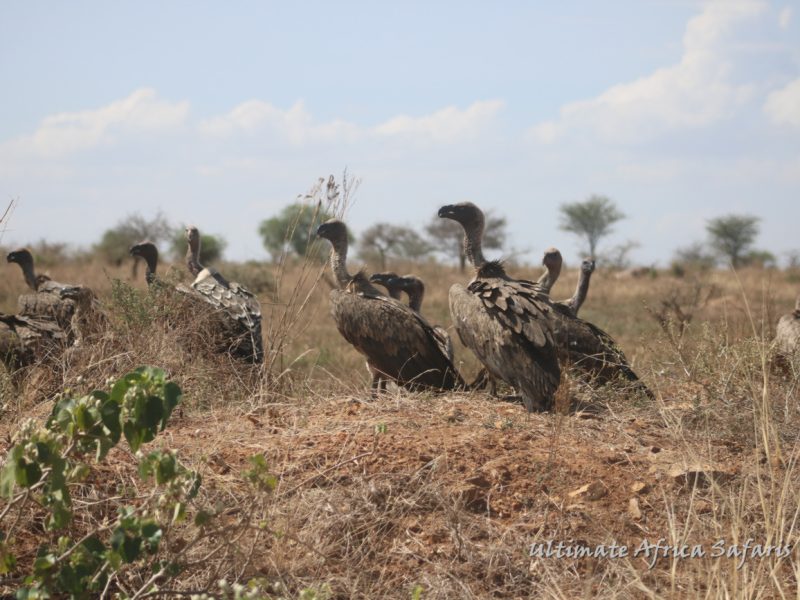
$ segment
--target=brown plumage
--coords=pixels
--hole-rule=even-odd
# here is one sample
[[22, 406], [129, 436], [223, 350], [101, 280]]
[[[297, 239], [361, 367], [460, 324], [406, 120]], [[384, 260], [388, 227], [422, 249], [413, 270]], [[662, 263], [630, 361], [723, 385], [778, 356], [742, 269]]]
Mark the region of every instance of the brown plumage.
[[331, 266], [340, 289], [332, 290], [330, 295], [331, 313], [340, 333], [358, 351], [365, 356], [374, 375], [372, 385], [373, 395], [385, 377], [409, 389], [423, 388], [439, 390], [463, 388], [464, 382], [452, 363], [438, 345], [433, 329], [422, 316], [400, 302], [384, 295], [375, 288], [362, 271], [351, 276], [346, 269], [347, 243], [347, 230], [344, 222], [333, 218], [318, 227], [317, 235], [332, 242]]
[[471, 202], [441, 207], [438, 213], [439, 217], [452, 219], [460, 223], [465, 230], [464, 245], [465, 255], [475, 269], [475, 276], [466, 288], [458, 283], [450, 288], [450, 311], [461, 341], [476, 354], [491, 375], [503, 380], [520, 392], [528, 411], [552, 409], [554, 393], [559, 384], [560, 371], [552, 329], [554, 312], [547, 295], [533, 282], [514, 279], [507, 275], [501, 263], [485, 261], [481, 249], [484, 221], [483, 212]]
[[19, 264], [27, 286], [35, 293], [29, 294], [21, 294], [18, 298], [17, 311], [19, 315], [37, 318], [42, 317], [55, 319], [61, 328], [69, 333], [76, 310], [76, 305], [74, 301], [65, 297], [64, 292], [76, 286], [64, 284], [52, 280], [46, 275], [35, 273], [33, 256], [27, 248], [22, 248], [11, 252], [7, 256], [7, 262]]
[[84, 338], [105, 328], [107, 324], [107, 319], [91, 288], [77, 284], [65, 284], [52, 280], [48, 276], [35, 273], [33, 257], [28, 249], [24, 248], [12, 252], [7, 255], [7, 261], [19, 264], [27, 284], [36, 294], [21, 295], [18, 300], [18, 315], [36, 318], [55, 319], [56, 323], [64, 330], [70, 343], [80, 345]]
[[68, 344], [67, 335], [53, 319], [31, 317], [20, 315], [11, 315], [0, 313], [0, 360], [12, 371], [44, 360], [52, 356], [60, 354]]
[[582, 260], [581, 271], [575, 292], [570, 299], [553, 303], [554, 310], [553, 331], [556, 342], [559, 348], [559, 355], [562, 365], [566, 363], [590, 375], [597, 383], [604, 384], [614, 379], [620, 378], [631, 382], [632, 387], [652, 398], [653, 394], [640, 380], [629, 364], [625, 355], [610, 335], [595, 325], [576, 316], [585, 299], [588, 292], [590, 278], [596, 265], [592, 259]]
[[800, 296], [797, 297], [794, 311], [783, 316], [779, 319], [776, 330], [775, 347], [776, 359], [779, 365], [788, 368], [793, 364], [800, 364], [794, 362], [800, 358]]
[[[373, 274], [370, 278], [370, 282], [379, 283], [389, 291], [389, 296], [395, 299], [400, 299], [402, 292], [408, 296], [408, 306], [420, 315], [425, 292], [424, 282], [418, 277], [414, 275], [406, 275], [402, 277], [390, 272]], [[454, 362], [454, 353], [452, 341], [446, 329], [437, 325], [432, 325], [436, 340], [442, 350], [451, 362]]]
[[230, 349], [233, 355], [242, 357], [255, 363], [263, 363], [264, 357], [261, 321], [262, 317], [260, 305], [255, 295], [237, 282], [229, 282], [216, 269], [203, 267], [199, 262], [200, 238], [197, 228], [193, 226], [186, 227], [187, 251], [187, 265], [192, 274], [196, 276], [190, 287], [211, 305], [228, 316], [236, 325]]

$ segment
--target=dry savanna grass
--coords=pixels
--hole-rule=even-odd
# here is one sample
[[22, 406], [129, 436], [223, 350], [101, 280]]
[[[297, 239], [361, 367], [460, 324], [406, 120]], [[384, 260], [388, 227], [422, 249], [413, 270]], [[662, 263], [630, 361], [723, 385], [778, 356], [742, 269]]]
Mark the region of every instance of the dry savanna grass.
[[[219, 265], [244, 283], [265, 282], [260, 288], [268, 363], [263, 371], [246, 369], [208, 348], [205, 316], [193, 317], [175, 294], [148, 294], [142, 278], [131, 280], [130, 266], [63, 265], [49, 269], [52, 278], [92, 286], [110, 314], [110, 328], [80, 348], [30, 369], [15, 381], [3, 374], [0, 437], [6, 450], [24, 418], [45, 419], [59, 390], [89, 391], [143, 363], [163, 367], [185, 392], [182, 406], [152, 446], [175, 449], [183, 463], [201, 473], [205, 482], [190, 511], [212, 506], [226, 527], [190, 552], [181, 576], [164, 584], [165, 595], [216, 589], [216, 580], [260, 581], [268, 597], [367, 598], [522, 598], [526, 597], [773, 598], [798, 595], [798, 513], [800, 509], [798, 375], [770, 369], [770, 343], [778, 317], [792, 308], [798, 289], [798, 274], [774, 270], [718, 271], [676, 279], [664, 273], [645, 279], [620, 279], [599, 270], [581, 314], [613, 335], [656, 396], [654, 402], [611, 385], [596, 389], [568, 375], [558, 392], [559, 413], [527, 415], [521, 404], [495, 399], [479, 392], [442, 395], [418, 394], [392, 389], [377, 401], [369, 401], [369, 377], [362, 358], [342, 340], [328, 314], [328, 285], [318, 264], [289, 262], [275, 272], [270, 265]], [[81, 513], [76, 536], [141, 496], [135, 457], [122, 443], [73, 495]], [[433, 322], [449, 325], [447, 289], [469, 277], [450, 266], [391, 264], [393, 271], [418, 273], [428, 284], [423, 313]], [[45, 532], [35, 510], [15, 534], [18, 564], [2, 591], [7, 594], [31, 564], [37, 545], [57, 534]], [[271, 493], [254, 490], [243, 477], [250, 456], [263, 453], [278, 484]], [[11, 312], [24, 285], [15, 266], [6, 266], [0, 285], [0, 311]], [[456, 342], [457, 361], [469, 381], [478, 371], [476, 359]], [[117, 580], [118, 590], [136, 589], [149, 574], [130, 569]], [[552, 290], [556, 299], [570, 297], [578, 272], [569, 270]], [[177, 551], [193, 534], [188, 523], [163, 552]], [[541, 269], [510, 265], [513, 275], [535, 279]], [[168, 281], [189, 279], [178, 266], [164, 275]], [[577, 546], [598, 555], [575, 557]]]

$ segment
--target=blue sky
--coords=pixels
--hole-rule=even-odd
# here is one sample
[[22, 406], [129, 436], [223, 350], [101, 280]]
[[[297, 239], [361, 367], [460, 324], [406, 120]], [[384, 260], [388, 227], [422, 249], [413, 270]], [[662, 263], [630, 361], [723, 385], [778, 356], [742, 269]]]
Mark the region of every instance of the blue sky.
[[357, 233], [378, 220], [421, 227], [443, 203], [469, 200], [509, 217], [512, 244], [535, 260], [546, 246], [558, 245], [572, 264], [578, 261], [579, 242], [558, 228], [558, 205], [597, 193], [612, 197], [627, 215], [605, 246], [637, 240], [636, 262], [666, 264], [675, 248], [704, 238], [706, 219], [734, 211], [762, 217], [759, 245], [779, 255], [800, 247], [800, 3], [761, 0], [673, 1], [592, 2], [227, 3], [5, 2], [0, 8], [0, 198], [19, 200], [3, 244], [20, 244], [43, 238], [87, 245], [131, 211], [150, 216], [160, 209], [177, 224], [190, 223], [228, 239], [230, 259], [265, 258], [256, 225], [312, 186], [318, 177], [347, 170], [363, 181], [346, 220]]

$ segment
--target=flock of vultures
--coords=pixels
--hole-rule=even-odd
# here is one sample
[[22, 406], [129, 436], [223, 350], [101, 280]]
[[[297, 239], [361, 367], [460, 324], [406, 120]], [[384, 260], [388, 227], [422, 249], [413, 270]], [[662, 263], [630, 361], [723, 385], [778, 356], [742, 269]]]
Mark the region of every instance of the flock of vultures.
[[[441, 207], [438, 216], [456, 221], [464, 228], [464, 252], [475, 274], [466, 286], [455, 284], [448, 293], [452, 320], [462, 344], [476, 355], [484, 368], [475, 380], [468, 384], [455, 366], [452, 343], [445, 329], [432, 325], [420, 314], [425, 284], [417, 277], [383, 273], [368, 275], [363, 270], [351, 275], [346, 266], [348, 235], [345, 223], [333, 218], [318, 227], [317, 235], [332, 242], [331, 265], [338, 287], [330, 295], [331, 314], [341, 335], [365, 357], [372, 377], [372, 397], [385, 389], [388, 381], [410, 390], [465, 390], [490, 387], [495, 394], [498, 379], [513, 388], [529, 411], [551, 411], [563, 368], [581, 374], [592, 385], [604, 385], [615, 380], [633, 393], [653, 395], [632, 369], [624, 354], [607, 332], [577, 316], [588, 292], [595, 261], [583, 260], [577, 289], [570, 300], [553, 301], [549, 293], [560, 273], [563, 259], [556, 248], [544, 253], [545, 273], [535, 282], [511, 277], [501, 262], [485, 260], [482, 251], [484, 216], [480, 208], [468, 202]], [[81, 285], [59, 283], [35, 271], [33, 256], [26, 248], [8, 253], [7, 262], [18, 264], [31, 293], [19, 295], [17, 315], [0, 314], [0, 357], [10, 371], [17, 371], [68, 348], [79, 346], [107, 325], [102, 306], [90, 289]], [[225, 342], [215, 348], [245, 363], [258, 365], [265, 361], [259, 300], [240, 283], [229, 281], [217, 270], [199, 263], [200, 237], [196, 226], [186, 228], [186, 266], [195, 279], [188, 287], [180, 284], [174, 288], [186, 301], [213, 311], [218, 332]], [[800, 353], [800, 297], [793, 312], [780, 318], [775, 345], [778, 356], [788, 360]], [[145, 276], [149, 287], [170, 287], [157, 278], [158, 250], [152, 242], [144, 241], [130, 248], [131, 255], [142, 258], [147, 266]], [[401, 300], [403, 292], [408, 296], [408, 305]]]

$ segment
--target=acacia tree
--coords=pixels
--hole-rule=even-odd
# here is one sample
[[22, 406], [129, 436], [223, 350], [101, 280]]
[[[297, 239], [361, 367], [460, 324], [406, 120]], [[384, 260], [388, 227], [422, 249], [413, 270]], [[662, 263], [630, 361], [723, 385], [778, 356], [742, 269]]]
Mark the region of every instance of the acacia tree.
[[408, 227], [392, 225], [387, 223], [377, 223], [369, 228], [362, 234], [360, 243], [361, 249], [361, 256], [365, 258], [372, 254], [377, 254], [381, 265], [381, 270], [386, 270], [386, 260], [389, 255], [416, 260], [431, 252], [432, 248], [431, 244], [423, 238], [415, 231]]
[[[464, 231], [460, 224], [450, 219], [443, 219], [435, 216], [425, 228], [432, 248], [449, 257], [458, 257], [461, 272], [465, 271], [466, 261], [463, 245]], [[507, 236], [506, 228], [507, 224], [506, 218], [493, 215], [491, 211], [485, 211], [485, 220], [484, 235], [482, 245], [483, 249], [500, 250], [506, 242]]]
[[[156, 243], [170, 239], [173, 228], [160, 211], [151, 219], [146, 219], [139, 214], [131, 214], [122, 219], [115, 227], [104, 232], [99, 242], [93, 246], [93, 251], [105, 261], [119, 267], [125, 260], [130, 258], [129, 249], [132, 245], [144, 240], [149, 240]], [[139, 261], [138, 257], [132, 264], [133, 277], [136, 276]]]
[[305, 256], [310, 246], [316, 240], [316, 230], [321, 223], [329, 219], [331, 215], [318, 207], [300, 202], [295, 202], [283, 208], [279, 214], [261, 222], [258, 230], [265, 248], [270, 254], [273, 261], [277, 261], [284, 252], [291, 251], [301, 257]]
[[613, 201], [604, 196], [592, 195], [588, 200], [581, 202], [565, 203], [560, 206], [561, 218], [560, 229], [573, 233], [585, 239], [588, 245], [589, 254], [592, 259], [596, 259], [596, 250], [599, 240], [611, 233], [613, 224], [626, 217], [617, 207]]
[[740, 266], [751, 249], [759, 231], [758, 223], [760, 218], [750, 215], [740, 215], [732, 214], [712, 219], [707, 222], [706, 229], [710, 237], [710, 244], [717, 253], [729, 260], [734, 268]]

